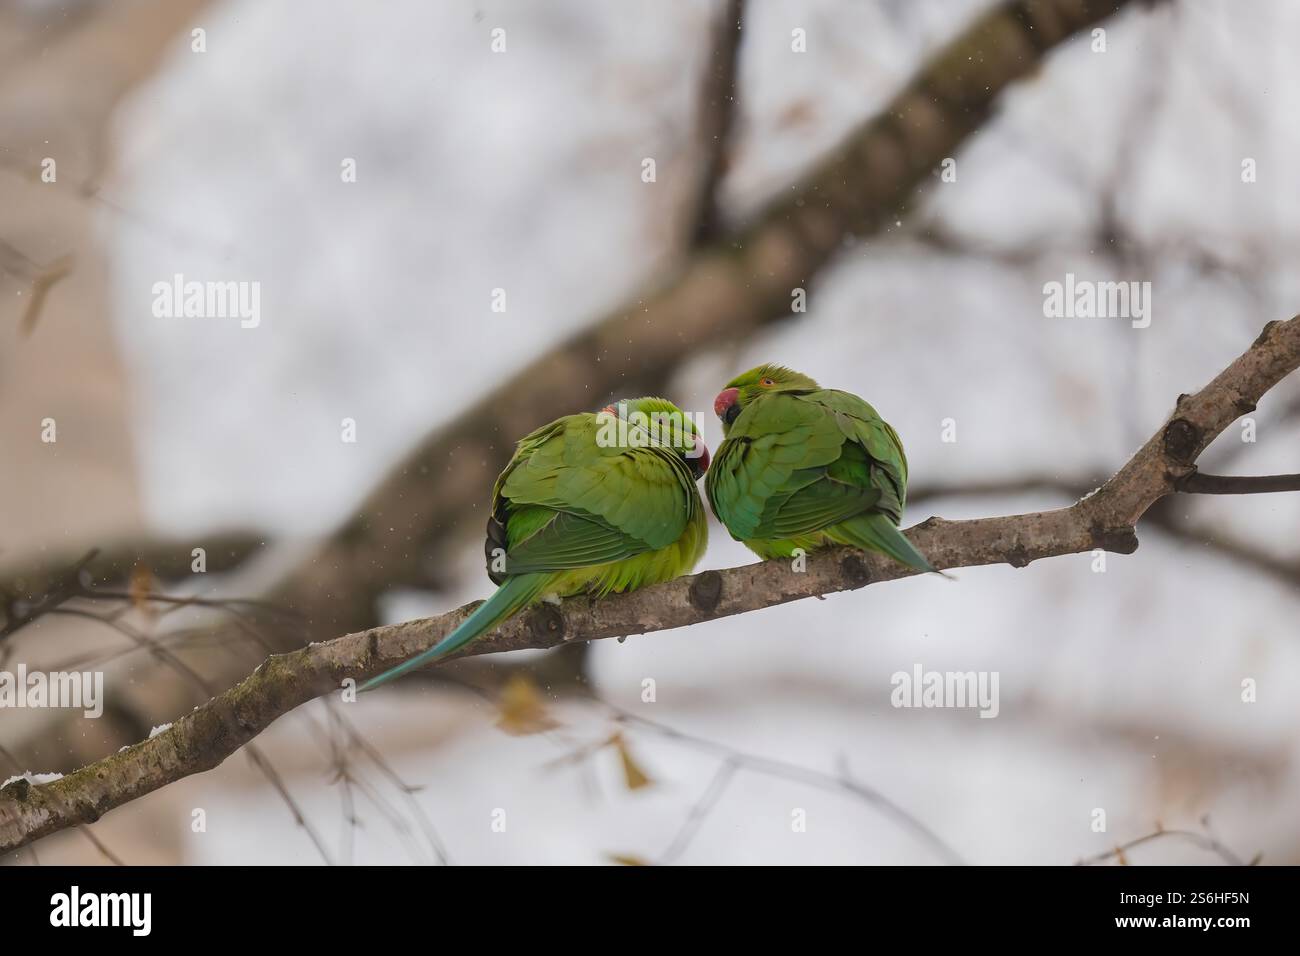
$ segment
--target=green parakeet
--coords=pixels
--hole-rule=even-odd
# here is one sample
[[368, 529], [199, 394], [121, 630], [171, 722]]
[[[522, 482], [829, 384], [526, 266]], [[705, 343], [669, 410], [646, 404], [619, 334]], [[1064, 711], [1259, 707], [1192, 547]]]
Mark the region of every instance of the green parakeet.
[[906, 495], [907, 463], [898, 435], [867, 402], [847, 392], [821, 388], [811, 377], [769, 363], [734, 378], [715, 399], [715, 411], [722, 422], [725, 436], [706, 478], [706, 490], [714, 512], [732, 536], [764, 559], [791, 557], [797, 547], [807, 553], [832, 545], [845, 545], [882, 553], [918, 571], [935, 571], [926, 558], [898, 530]]
[[525, 436], [495, 484], [485, 546], [489, 575], [500, 588], [437, 645], [363, 684], [365, 691], [457, 650], [528, 605], [547, 597], [622, 592], [662, 582], [692, 571], [707, 545], [707, 522], [695, 481], [708, 470], [709, 454], [690, 417], [662, 398], [623, 400], [596, 412], [565, 416]]

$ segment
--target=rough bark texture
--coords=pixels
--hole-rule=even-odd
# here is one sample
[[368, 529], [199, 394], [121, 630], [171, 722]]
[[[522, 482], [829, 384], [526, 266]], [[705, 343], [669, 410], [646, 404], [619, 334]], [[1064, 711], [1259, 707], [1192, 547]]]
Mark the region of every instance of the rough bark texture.
[[[214, 767], [281, 716], [304, 702], [340, 689], [346, 679], [364, 680], [433, 645], [477, 605], [468, 605], [438, 617], [367, 630], [270, 658], [242, 682], [176, 721], [168, 730], [56, 781], [37, 785], [21, 779], [0, 790], [0, 850], [12, 850], [59, 829], [96, 820], [104, 813], [180, 778]], [[1148, 508], [1194, 470], [1196, 457], [1230, 422], [1252, 410], [1265, 392], [1300, 365], [1300, 318], [1269, 323], [1248, 350], [1198, 393], [1180, 396], [1173, 414], [1123, 468], [1096, 492], [1067, 508], [1011, 516], [955, 521], [933, 518], [911, 530], [908, 535], [940, 569], [1004, 563], [1020, 568], [1037, 559], [1098, 549], [1129, 554], [1137, 548], [1136, 523]], [[881, 557], [843, 549], [811, 555], [803, 572], [780, 560], [687, 576], [653, 588], [599, 600], [573, 598], [558, 606], [542, 605], [512, 620], [462, 651], [463, 656], [539, 648], [673, 628], [907, 576], [915, 572]]]

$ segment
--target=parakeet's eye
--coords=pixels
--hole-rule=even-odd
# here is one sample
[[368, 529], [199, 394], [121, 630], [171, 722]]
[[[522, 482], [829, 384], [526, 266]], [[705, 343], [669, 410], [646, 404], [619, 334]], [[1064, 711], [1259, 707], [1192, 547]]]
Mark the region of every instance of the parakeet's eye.
[[773, 386], [775, 383], [771, 378], [765, 377], [760, 380], [760, 385], [767, 387]]

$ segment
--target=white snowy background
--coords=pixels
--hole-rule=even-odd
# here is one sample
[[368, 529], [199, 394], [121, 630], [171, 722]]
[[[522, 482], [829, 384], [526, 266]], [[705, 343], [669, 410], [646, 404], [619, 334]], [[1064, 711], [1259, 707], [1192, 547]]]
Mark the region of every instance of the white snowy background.
[[[114, 322], [130, 373], [144, 500], [156, 527], [180, 534], [238, 524], [298, 538], [329, 531], [404, 452], [523, 364], [631, 295], [673, 261], [698, 165], [693, 127], [711, 3], [332, 2], [230, 0], [204, 15], [208, 52], [195, 55], [182, 35], [162, 71], [121, 110], [113, 144], [117, 170], [101, 226], [114, 254]], [[727, 377], [773, 359], [869, 399], [904, 437], [916, 487], [1046, 476], [1092, 488], [1157, 428], [1178, 394], [1204, 385], [1271, 320], [1300, 309], [1300, 248], [1298, 6], [1199, 0], [1108, 22], [1106, 53], [1078, 37], [1013, 93], [958, 157], [958, 182], [940, 183], [885, 236], [854, 243], [813, 283], [806, 317], [686, 363], [667, 393], [702, 413]], [[1140, 550], [1095, 572], [1087, 555], [917, 579], [593, 648], [592, 679], [604, 698], [652, 719], [736, 750], [834, 774], [842, 767], [913, 814], [970, 863], [1069, 863], [1164, 826], [1202, 830], [1201, 817], [1239, 856], [1298, 861], [1300, 589], [1143, 527]], [[546, 764], [612, 730], [597, 708], [570, 701], [555, 706], [564, 737], [503, 735], [488, 704], [434, 687], [369, 696], [348, 711], [408, 781], [455, 863], [602, 863], [614, 852], [655, 860], [669, 845], [717, 770], [718, 758], [632, 727], [626, 737], [655, 786], [628, 792], [611, 751], [580, 767]], [[925, 55], [963, 27], [983, 3], [754, 0], [746, 16], [737, 147], [722, 195], [730, 218], [743, 219], [891, 96]], [[941, 860], [910, 832], [859, 799], [742, 770], [679, 858], [679, 863], [929, 863]], [[179, 859], [200, 864], [320, 859], [265, 781], [234, 762], [137, 807], [147, 830], [176, 830]], [[263, 741], [326, 842], [361, 863], [427, 858], [427, 848], [360, 797], [361, 828], [348, 835], [314, 705], [279, 721]], [[1277, 555], [1299, 558], [1300, 497], [1276, 495], [1175, 501], [1178, 511]], [[1151, 328], [1120, 320], [1043, 318], [1042, 285], [1066, 274], [1153, 282]], [[262, 325], [153, 317], [151, 285], [173, 276], [261, 282]], [[1001, 715], [890, 707], [890, 675], [919, 663], [929, 670], [998, 671]], [[1242, 446], [1234, 425], [1204, 460], [1227, 454], [1237, 474], [1297, 471], [1300, 433], [1269, 413], [1300, 393], [1292, 381], [1265, 399], [1255, 445]], [[922, 502], [905, 521], [1004, 513], [1069, 503], [1050, 491]], [[1148, 253], [1140, 272], [1119, 264], [1095, 239], [1098, 198], [1114, 178], [1116, 216]], [[451, 607], [489, 592], [475, 549], [462, 557], [456, 591], [389, 602], [394, 617]], [[1166, 840], [1132, 852], [1134, 862], [1218, 862], [1193, 846]], [[910, 238], [932, 220], [988, 254], [940, 253]], [[752, 559], [715, 524], [704, 568]], [[191, 834], [181, 803], [206, 809], [208, 832]], [[1257, 159], [1259, 182], [1241, 183], [1241, 158]], [[339, 442], [341, 418], [358, 421], [358, 442]], [[792, 28], [807, 30], [808, 53], [791, 53]], [[340, 182], [342, 158], [356, 158], [358, 182]], [[508, 53], [490, 52], [494, 27], [507, 29]], [[640, 181], [644, 156], [657, 158], [658, 182]], [[1242, 679], [1258, 681], [1258, 703], [1241, 702]], [[508, 312], [489, 310], [496, 287], [508, 290]], [[657, 681], [657, 702], [640, 702], [644, 678]], [[1197, 249], [1233, 266], [1206, 272]], [[941, 442], [943, 419], [956, 419], [957, 442]], [[1092, 831], [1093, 808], [1106, 809], [1107, 833]], [[807, 832], [792, 832], [793, 810], [806, 810]]]

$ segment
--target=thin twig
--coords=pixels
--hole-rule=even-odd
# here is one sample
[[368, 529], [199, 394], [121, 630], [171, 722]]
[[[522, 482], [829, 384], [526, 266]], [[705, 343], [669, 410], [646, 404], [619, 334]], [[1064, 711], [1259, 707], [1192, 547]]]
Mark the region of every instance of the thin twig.
[[1212, 836], [1193, 831], [1156, 829], [1158, 830], [1120, 845], [1110, 850], [1079, 860], [1075, 865], [1082, 866], [1092, 866], [1113, 860], [1123, 865], [1127, 865], [1126, 853], [1132, 849], [1145, 844], [1167, 838], [1183, 840], [1191, 843], [1202, 849], [1217, 855], [1228, 865], [1235, 866], [1256, 865], [1260, 859], [1259, 855], [1248, 863]]
[[1192, 494], [1235, 495], [1300, 491], [1300, 474], [1265, 476], [1221, 476], [1205, 474], [1194, 471], [1179, 479], [1175, 484], [1176, 491]]
[[79, 832], [89, 840], [101, 854], [111, 861], [115, 866], [125, 866], [126, 864], [101, 841], [93, 832], [89, 826], [84, 825], [76, 828]]
[[[844, 768], [838, 776], [775, 759], [743, 752], [722, 744], [682, 732], [608, 703], [601, 703], [621, 721], [631, 723], [697, 749], [720, 756], [736, 770], [743, 769], [824, 789], [853, 795], [873, 806], [916, 837], [947, 863], [960, 866], [963, 862], [957, 853], [932, 830], [902, 807], [875, 789], [851, 778]], [[731, 777], [727, 774], [720, 785], [724, 787]], [[711, 806], [702, 802], [699, 806]]]

